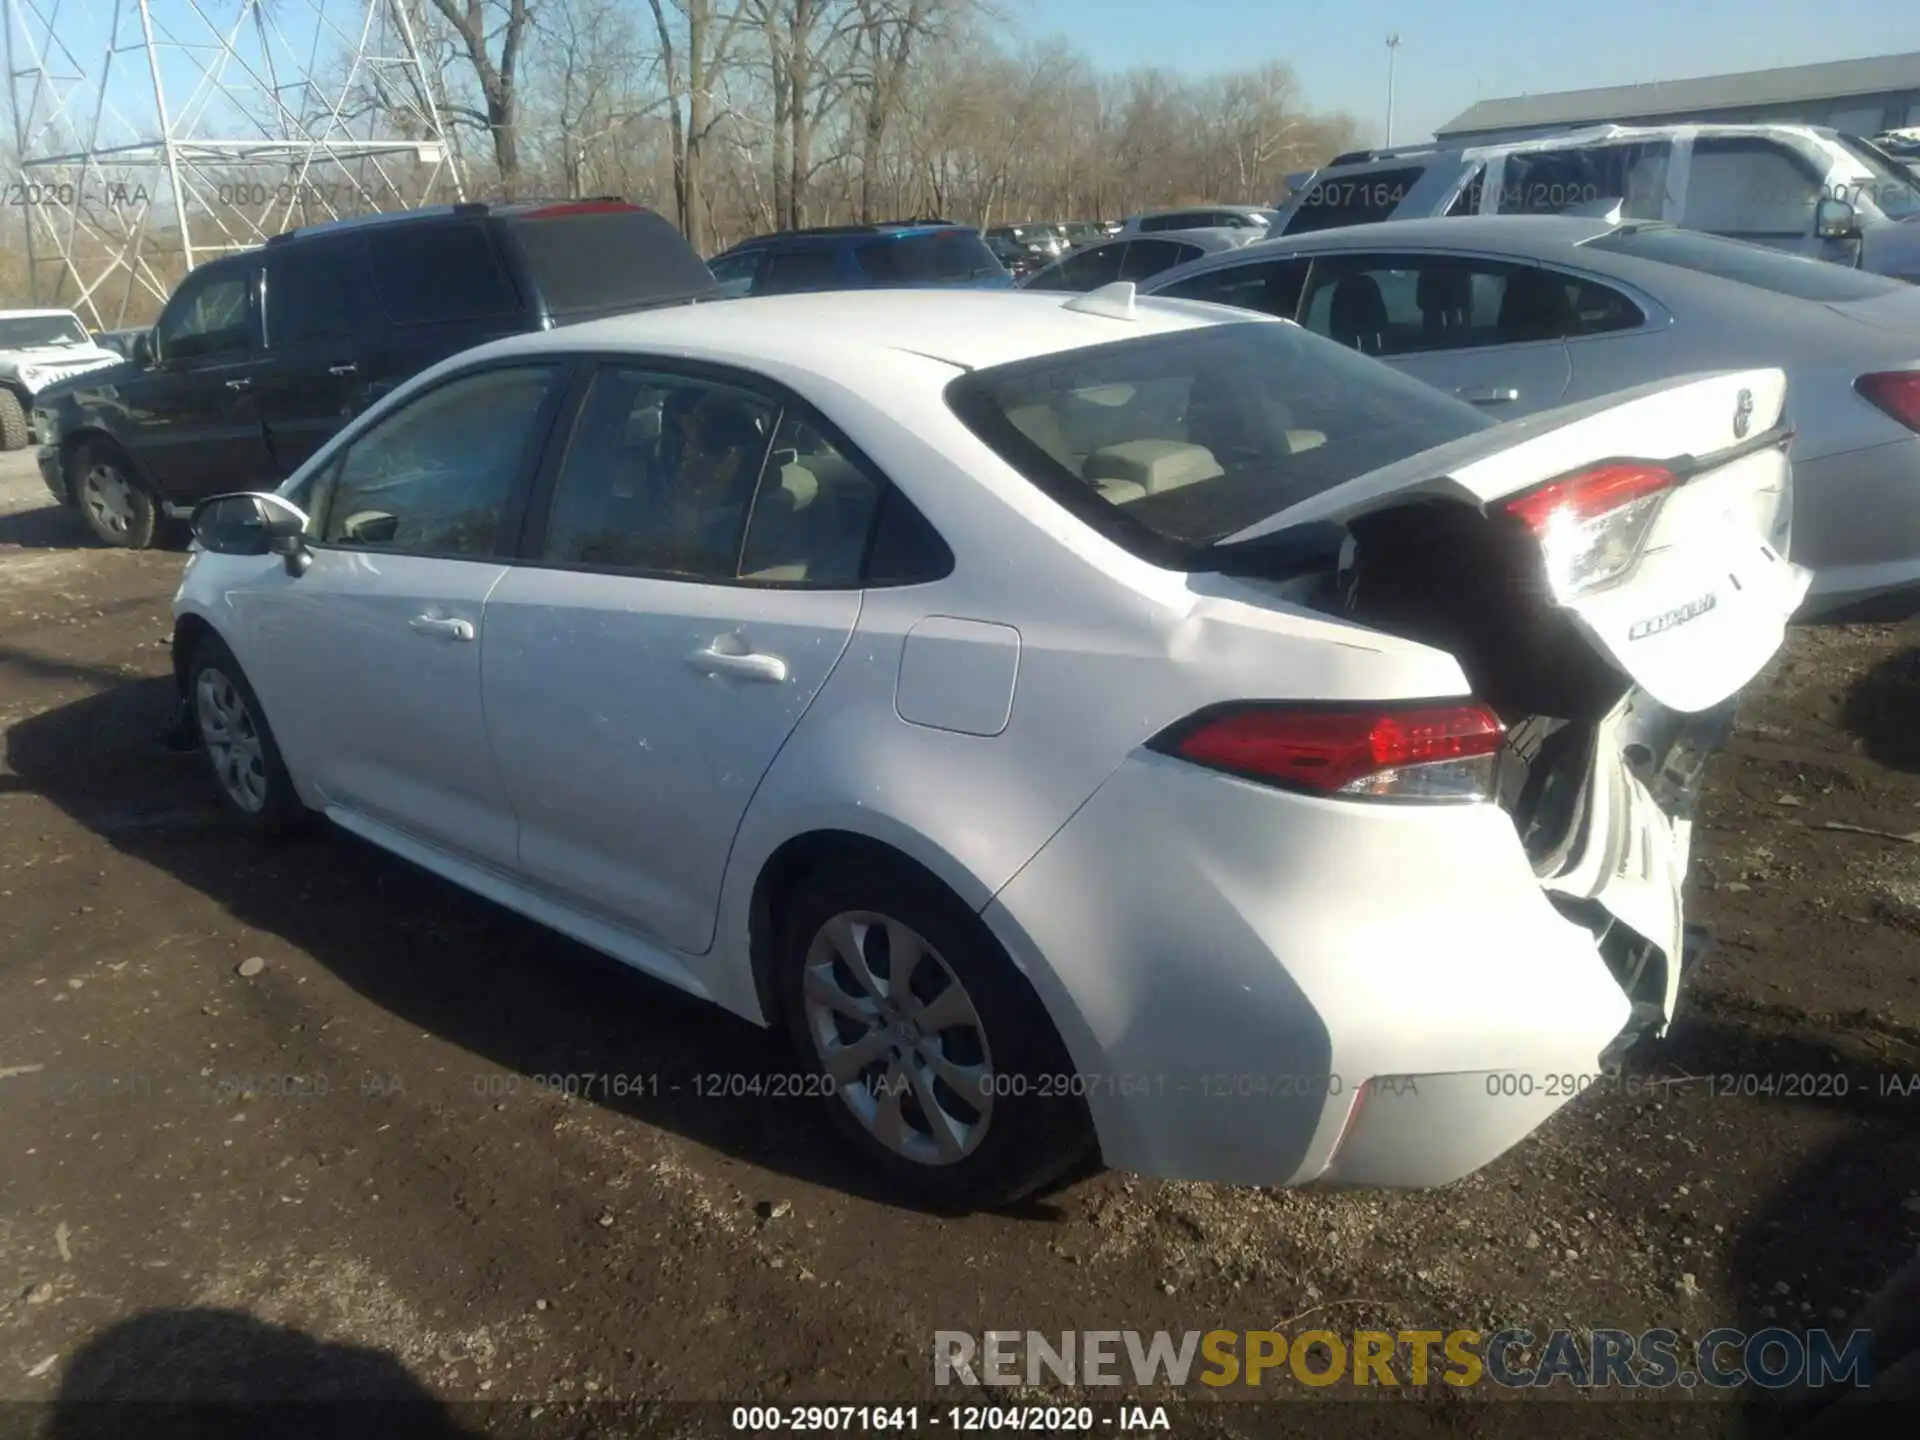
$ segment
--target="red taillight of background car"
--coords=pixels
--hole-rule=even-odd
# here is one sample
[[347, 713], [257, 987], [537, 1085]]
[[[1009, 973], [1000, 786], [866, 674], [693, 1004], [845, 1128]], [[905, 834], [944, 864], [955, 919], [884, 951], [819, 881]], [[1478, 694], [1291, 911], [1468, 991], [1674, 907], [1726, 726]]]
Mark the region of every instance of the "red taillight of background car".
[[1503, 742], [1503, 726], [1490, 709], [1471, 703], [1347, 706], [1252, 704], [1205, 713], [1172, 732], [1159, 747], [1186, 760], [1247, 779], [1326, 795], [1386, 799], [1475, 800], [1491, 796], [1495, 757]]
[[1678, 478], [1669, 468], [1652, 462], [1612, 462], [1556, 479], [1507, 500], [1502, 508], [1526, 525], [1540, 542], [1554, 590], [1564, 600], [1615, 580], [1633, 565], [1663, 499], [1678, 485]]
[[1920, 369], [1874, 373], [1861, 376], [1855, 382], [1856, 391], [1875, 406], [1910, 429], [1920, 432]]

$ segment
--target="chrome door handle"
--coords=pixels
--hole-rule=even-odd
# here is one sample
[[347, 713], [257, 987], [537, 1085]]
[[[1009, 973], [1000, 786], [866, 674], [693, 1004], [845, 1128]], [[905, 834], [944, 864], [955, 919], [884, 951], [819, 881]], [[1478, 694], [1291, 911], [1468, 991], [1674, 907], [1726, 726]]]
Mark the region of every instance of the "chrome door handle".
[[328, 366], [328, 373], [333, 376], [342, 377], [356, 374], [358, 370], [357, 363], [346, 363]]
[[475, 626], [467, 619], [438, 617], [423, 615], [413, 618], [409, 623], [414, 632], [423, 635], [445, 637], [456, 641], [469, 642], [476, 638]]
[[686, 656], [688, 665], [709, 675], [726, 675], [767, 683], [784, 683], [788, 676], [788, 666], [784, 659], [774, 655], [758, 653], [732, 654], [705, 647]]
[[1512, 402], [1519, 398], [1518, 389], [1506, 387], [1488, 387], [1466, 388], [1456, 389], [1456, 396], [1475, 404], [1482, 404]]
[[226, 388], [236, 392], [248, 390], [251, 386], [251, 378], [238, 378], [225, 381]]

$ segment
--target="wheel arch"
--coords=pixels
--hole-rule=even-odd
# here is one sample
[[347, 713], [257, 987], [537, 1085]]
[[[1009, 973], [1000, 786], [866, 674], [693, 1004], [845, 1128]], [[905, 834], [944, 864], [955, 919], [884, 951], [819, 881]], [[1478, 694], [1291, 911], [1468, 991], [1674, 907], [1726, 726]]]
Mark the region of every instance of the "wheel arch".
[[210, 635], [218, 636], [217, 630], [203, 615], [187, 610], [176, 617], [171, 642], [172, 664], [177, 687], [182, 698], [187, 695], [192, 657], [195, 650], [203, 639]]

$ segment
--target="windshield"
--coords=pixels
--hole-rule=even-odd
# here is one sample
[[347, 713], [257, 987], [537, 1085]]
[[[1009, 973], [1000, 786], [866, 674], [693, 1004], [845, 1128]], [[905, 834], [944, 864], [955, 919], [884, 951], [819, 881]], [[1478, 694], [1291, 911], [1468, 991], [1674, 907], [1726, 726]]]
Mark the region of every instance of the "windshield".
[[88, 335], [76, 316], [66, 315], [0, 317], [0, 349], [23, 349], [48, 346], [68, 346], [88, 343]]
[[1911, 289], [1904, 283], [1818, 259], [1694, 231], [1660, 227], [1626, 227], [1585, 242], [1586, 247], [1704, 273], [1800, 299], [1824, 302], [1844, 302], [1870, 299]]
[[1227, 323], [1128, 340], [978, 371], [949, 386], [948, 403], [965, 424], [1017, 471], [1102, 532], [1153, 562], [1187, 569], [1211, 543], [1361, 474], [1492, 424], [1478, 410], [1352, 351], [1282, 322]]
[[927, 234], [908, 235], [867, 244], [856, 253], [863, 269], [876, 279], [893, 284], [930, 284], [953, 283], [1005, 274], [1004, 267], [978, 234], [964, 229]]
[[1884, 215], [1891, 219], [1906, 219], [1920, 214], [1920, 178], [1872, 143], [1852, 135], [1839, 135], [1840, 142], [1868, 170], [1870, 178], [1860, 189]]

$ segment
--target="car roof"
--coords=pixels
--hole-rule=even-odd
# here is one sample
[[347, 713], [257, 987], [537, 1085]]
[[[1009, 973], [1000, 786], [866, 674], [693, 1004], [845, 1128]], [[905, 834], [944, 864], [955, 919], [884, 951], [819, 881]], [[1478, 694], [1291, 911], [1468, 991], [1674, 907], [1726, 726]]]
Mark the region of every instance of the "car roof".
[[0, 318], [49, 318], [53, 317], [78, 318], [73, 310], [61, 308], [0, 308]]
[[979, 233], [973, 226], [941, 221], [926, 222], [885, 222], [868, 225], [832, 226], [798, 230], [772, 232], [742, 240], [721, 254], [726, 255], [765, 248], [818, 246], [837, 247], [854, 241], [901, 238], [918, 235], [954, 232]]
[[1218, 307], [1141, 297], [1129, 318], [1075, 308], [1086, 296], [1026, 291], [878, 289], [805, 293], [721, 300], [668, 309], [644, 311], [506, 339], [481, 347], [492, 357], [547, 351], [649, 351], [665, 347], [683, 355], [752, 367], [757, 362], [798, 364], [840, 374], [870, 374], [876, 351], [915, 354], [963, 369], [980, 368], [1099, 344], [1226, 323]]

